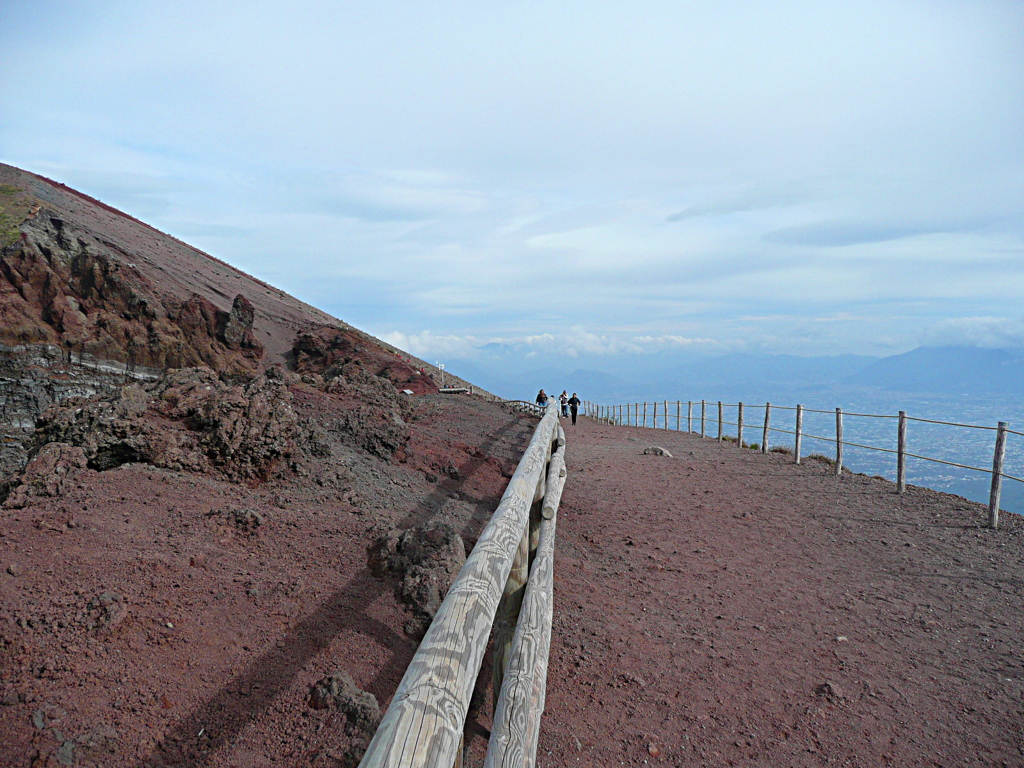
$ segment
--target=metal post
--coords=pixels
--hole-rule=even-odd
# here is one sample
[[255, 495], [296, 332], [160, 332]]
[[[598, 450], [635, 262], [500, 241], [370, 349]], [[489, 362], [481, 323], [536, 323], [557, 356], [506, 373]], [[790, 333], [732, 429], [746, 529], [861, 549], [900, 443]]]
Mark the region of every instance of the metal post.
[[994, 453], [989, 508], [989, 528], [994, 529], [998, 528], [1001, 490], [1002, 470], [1005, 453], [1007, 430], [1008, 426], [1006, 422], [998, 422], [996, 444]]

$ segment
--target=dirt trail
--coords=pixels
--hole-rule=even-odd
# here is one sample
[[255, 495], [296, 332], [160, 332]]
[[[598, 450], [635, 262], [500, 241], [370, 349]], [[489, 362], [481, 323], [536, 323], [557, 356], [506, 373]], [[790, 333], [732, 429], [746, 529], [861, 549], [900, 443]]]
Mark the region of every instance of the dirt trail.
[[[1024, 625], [1024, 524], [1011, 514], [998, 532], [984, 530], [985, 509], [961, 498], [913, 487], [901, 498], [890, 482], [857, 474], [836, 478], [831, 466], [812, 460], [795, 467], [789, 455], [767, 454], [681, 433], [603, 426], [582, 418], [575, 429], [567, 425], [569, 477], [559, 513], [555, 621], [546, 707], [538, 756], [539, 766], [648, 764], [718, 766], [1024, 765], [1024, 737], [1021, 733]], [[651, 444], [666, 447], [674, 457], [641, 454]]]

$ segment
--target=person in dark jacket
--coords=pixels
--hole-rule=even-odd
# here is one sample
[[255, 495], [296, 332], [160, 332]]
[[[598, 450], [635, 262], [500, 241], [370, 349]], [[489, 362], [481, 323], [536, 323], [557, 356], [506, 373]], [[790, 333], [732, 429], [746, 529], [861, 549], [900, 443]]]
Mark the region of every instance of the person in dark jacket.
[[548, 401], [548, 397], [542, 388], [536, 397], [536, 401], [537, 405], [542, 406], [546, 406]]
[[571, 421], [572, 425], [576, 425], [578, 409], [581, 404], [581, 401], [575, 392], [574, 392], [571, 398], [569, 398], [568, 403], [571, 416]]

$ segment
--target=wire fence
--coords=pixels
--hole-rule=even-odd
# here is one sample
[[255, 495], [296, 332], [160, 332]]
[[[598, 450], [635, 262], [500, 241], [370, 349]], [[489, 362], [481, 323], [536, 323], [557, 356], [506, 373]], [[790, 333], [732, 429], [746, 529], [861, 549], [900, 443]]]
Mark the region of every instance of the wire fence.
[[[1012, 430], [1002, 420], [995, 426], [972, 424], [909, 416], [904, 410], [897, 415], [843, 411], [842, 407], [829, 410], [807, 408], [802, 405], [790, 406], [763, 404], [726, 403], [721, 401], [667, 401], [606, 405], [584, 402], [584, 411], [588, 416], [613, 424], [659, 429], [685, 431], [758, 449], [762, 452], [790, 452], [797, 464], [802, 463], [804, 442], [809, 440], [830, 445], [832, 454], [809, 454], [833, 464], [836, 476], [843, 475], [845, 448], [897, 456], [896, 483], [899, 494], [905, 492], [908, 458], [989, 475], [988, 504], [988, 524], [991, 529], [998, 526], [1004, 479], [1024, 484], [1024, 478], [1008, 473], [1004, 467], [1008, 435], [1024, 436], [1022, 432]], [[909, 451], [907, 438], [909, 422], [977, 431], [981, 433], [995, 432], [991, 466], [979, 466]], [[897, 423], [894, 447], [844, 439], [844, 426], [850, 419], [878, 420]], [[793, 430], [772, 425], [772, 416], [777, 411], [795, 412]], [[769, 448], [772, 436], [781, 434], [792, 436], [792, 447], [777, 444], [773, 450]], [[807, 415], [815, 421], [814, 428], [826, 434], [815, 434], [805, 429], [804, 422]], [[760, 434], [760, 442], [747, 443], [744, 439], [745, 430]], [[834, 426], [828, 424], [834, 417]]]

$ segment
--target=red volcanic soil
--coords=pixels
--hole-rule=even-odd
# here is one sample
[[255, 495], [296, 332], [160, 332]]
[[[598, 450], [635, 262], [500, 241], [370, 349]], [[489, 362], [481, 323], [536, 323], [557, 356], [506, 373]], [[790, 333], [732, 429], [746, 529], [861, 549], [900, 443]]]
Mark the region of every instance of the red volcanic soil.
[[[568, 478], [559, 513], [555, 587], [556, 603], [547, 697], [538, 755], [539, 766], [648, 764], [678, 766], [1024, 766], [1024, 610], [1024, 520], [1006, 514], [998, 531], [985, 530], [986, 510], [961, 498], [911, 486], [901, 497], [889, 481], [859, 475], [835, 477], [833, 468], [811, 459], [796, 467], [789, 455], [765, 454], [685, 433], [603, 426], [585, 419], [575, 428], [566, 426]], [[641, 452], [654, 444], [670, 450], [672, 459]]]
[[[568, 478], [559, 516], [554, 629], [539, 766], [650, 764], [709, 766], [1022, 765], [1023, 525], [1014, 515], [996, 532], [983, 529], [984, 509], [965, 500], [912, 486], [901, 498], [885, 480], [856, 475], [834, 476], [830, 467], [679, 433], [602, 426], [585, 419], [568, 432]], [[535, 423], [470, 398], [416, 398], [415, 430], [403, 450], [383, 464], [357, 449], [332, 441], [330, 456], [301, 456], [291, 472], [249, 485], [134, 463], [103, 472], [81, 470], [57, 498], [29, 498], [27, 507], [4, 511], [0, 595], [4, 606], [0, 738], [9, 765], [186, 766], [343, 766], [362, 740], [338, 711], [310, 707], [311, 687], [327, 675], [343, 670], [386, 706], [416, 646], [403, 629], [413, 614], [395, 596], [396, 581], [369, 571], [366, 548], [379, 532], [434, 520], [451, 522], [470, 545], [493, 510]], [[299, 415], [317, 414], [327, 431], [348, 406], [294, 380], [289, 388]], [[489, 723], [485, 707], [467, 723], [468, 765], [479, 764]], [[263, 525], [250, 529], [238, 511], [258, 512]], [[674, 457], [642, 454], [651, 444], [666, 447]]]
[[295, 453], [292, 466], [263, 481], [245, 483], [131, 462], [103, 472], [80, 468], [56, 497], [28, 497], [25, 508], [0, 510], [0, 743], [4, 766], [341, 766], [355, 737], [341, 712], [309, 706], [311, 687], [327, 675], [343, 670], [384, 704], [395, 690], [417, 644], [402, 630], [414, 614], [395, 596], [396, 579], [370, 573], [367, 546], [382, 532], [442, 520], [462, 534], [469, 548], [495, 507], [537, 422], [473, 398], [436, 395], [410, 399], [410, 438], [389, 462], [351, 445], [334, 425], [352, 412], [344, 399], [292, 379], [289, 390], [298, 417], [314, 417], [324, 430], [316, 454]]

